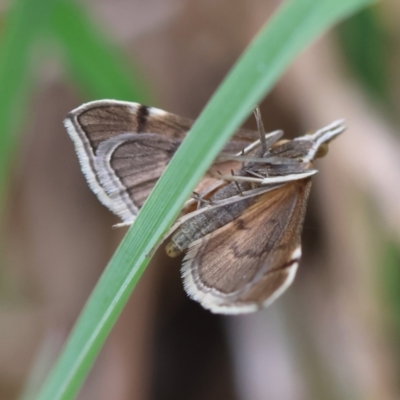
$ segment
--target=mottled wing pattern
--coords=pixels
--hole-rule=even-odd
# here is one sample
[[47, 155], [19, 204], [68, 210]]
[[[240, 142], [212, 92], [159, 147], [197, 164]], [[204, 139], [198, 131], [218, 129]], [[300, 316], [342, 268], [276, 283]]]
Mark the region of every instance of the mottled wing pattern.
[[300, 238], [311, 182], [310, 178], [288, 183], [274, 190], [263, 194], [238, 218], [200, 239], [192, 243], [184, 260], [182, 271], [185, 289], [191, 297], [213, 312], [232, 314], [251, 312], [268, 305], [281, 295], [293, 281], [301, 254]]

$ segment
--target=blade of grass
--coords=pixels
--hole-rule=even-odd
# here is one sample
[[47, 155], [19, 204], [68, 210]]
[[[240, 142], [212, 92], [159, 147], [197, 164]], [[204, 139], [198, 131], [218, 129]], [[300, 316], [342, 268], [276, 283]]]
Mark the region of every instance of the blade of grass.
[[94, 99], [99, 98], [113, 98], [121, 100], [133, 100], [148, 103], [149, 98], [148, 91], [138, 70], [132, 62], [128, 63], [116, 46], [113, 46], [92, 22], [81, 5], [71, 0], [67, 1], [60, 1], [54, 9], [50, 23], [52, 32], [58, 40], [65, 56], [64, 61], [69, 73], [78, 84], [79, 88], [85, 92], [84, 94]]
[[172, 224], [184, 202], [229, 137], [245, 118], [253, 107], [272, 86], [293, 58], [324, 30], [336, 22], [372, 2], [367, 0], [298, 0], [285, 3], [248, 48], [203, 111], [140, 212], [135, 223], [131, 228], [111, 260], [88, 301], [60, 357], [38, 397], [42, 400], [70, 399], [74, 398], [106, 338], [142, 273], [149, 261], [146, 256], [161, 236]]
[[11, 3], [4, 19], [4, 27], [1, 38], [0, 47], [0, 162], [0, 206], [4, 199], [4, 189], [6, 182], [9, 161], [15, 147], [17, 136], [15, 132], [22, 125], [21, 116], [25, 115], [23, 111], [30, 87], [30, 75], [32, 64], [30, 59], [32, 47], [46, 24], [56, 2], [52, 0], [16, 0]]

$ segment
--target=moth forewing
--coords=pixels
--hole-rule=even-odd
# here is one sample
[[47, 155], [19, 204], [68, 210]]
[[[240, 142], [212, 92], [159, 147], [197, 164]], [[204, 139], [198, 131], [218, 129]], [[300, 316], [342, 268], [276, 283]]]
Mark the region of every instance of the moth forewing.
[[301, 255], [300, 238], [307, 200], [311, 184], [310, 178], [305, 180], [294, 181], [268, 192], [261, 194], [253, 205], [246, 210], [242, 215], [229, 223], [192, 243], [184, 259], [182, 273], [185, 288], [190, 297], [198, 301], [206, 308], [218, 313], [234, 314], [251, 312], [268, 305], [281, 295], [293, 281]]
[[[153, 107], [149, 107], [136, 103], [112, 100], [101, 100], [84, 104], [69, 113], [65, 119], [64, 124], [74, 144], [83, 172], [92, 191], [98, 196], [99, 200], [122, 219], [127, 224], [132, 223], [145, 200], [168, 163], [182, 140], [190, 129], [192, 121]], [[248, 145], [249, 141], [256, 139], [256, 133], [240, 129], [236, 134], [236, 139], [227, 144], [224, 151], [234, 153], [239, 151]], [[219, 164], [219, 169], [224, 169], [224, 165]]]
[[[115, 174], [111, 165], [112, 153], [117, 147], [125, 142], [124, 136], [144, 131], [147, 125], [158, 127], [157, 119], [162, 115], [166, 118], [166, 112], [153, 108], [148, 108], [140, 104], [113, 100], [102, 100], [84, 104], [70, 112], [64, 122], [65, 127], [74, 143], [81, 167], [90, 187], [102, 203], [122, 218], [124, 222], [133, 222], [140, 206], [129, 199], [126, 189]], [[190, 125], [183, 117], [179, 123], [169, 121], [162, 126], [163, 134], [182, 138], [187, 130], [190, 129]], [[120, 197], [115, 196], [114, 192], [122, 193]]]
[[[207, 205], [192, 212], [185, 214], [177, 220], [171, 228], [164, 236], [161, 240], [160, 243], [165, 241], [185, 223], [189, 222], [198, 216], [204, 214], [206, 219], [210, 218], [206, 215], [211, 212], [219, 213], [220, 211], [225, 209], [230, 206], [235, 205], [235, 203], [249, 199], [255, 198], [263, 194], [274, 190], [283, 184], [279, 184], [273, 185], [263, 186], [247, 191], [241, 193], [222, 200], [217, 201], [211, 204], [207, 204]], [[179, 255], [183, 252], [176, 253], [172, 255], [172, 249], [168, 251], [170, 242], [167, 240], [167, 252], [172, 258]]]

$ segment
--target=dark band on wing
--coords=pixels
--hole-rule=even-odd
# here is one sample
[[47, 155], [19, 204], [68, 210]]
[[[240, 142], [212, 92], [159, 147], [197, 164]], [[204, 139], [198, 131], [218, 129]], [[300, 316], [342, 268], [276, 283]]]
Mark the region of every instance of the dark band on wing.
[[145, 131], [147, 123], [147, 119], [149, 115], [149, 110], [147, 106], [143, 105], [142, 105], [138, 108], [137, 115], [137, 133], [140, 133]]

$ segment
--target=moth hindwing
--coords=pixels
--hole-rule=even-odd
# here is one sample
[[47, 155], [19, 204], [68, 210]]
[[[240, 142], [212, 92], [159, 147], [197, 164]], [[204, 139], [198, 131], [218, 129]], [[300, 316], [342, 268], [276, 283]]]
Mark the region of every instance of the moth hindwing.
[[[326, 144], [344, 130], [343, 121], [337, 121], [313, 134], [282, 142], [278, 141], [283, 133], [278, 131], [265, 135], [260, 115], [256, 112], [259, 132], [239, 130], [196, 189], [196, 194], [187, 202], [186, 213], [177, 222], [168, 235], [167, 254], [174, 256], [187, 251], [182, 268], [185, 288], [189, 295], [213, 312], [234, 314], [253, 311], [269, 304], [285, 291], [294, 278], [301, 254], [300, 237], [312, 175], [317, 172], [313, 167], [313, 160], [323, 154]], [[64, 124], [74, 143], [83, 172], [91, 188], [102, 202], [126, 223], [132, 223], [151, 190], [192, 125], [192, 121], [161, 110], [134, 103], [111, 100], [101, 100], [82, 105], [68, 114]], [[197, 210], [189, 211], [197, 202]]]

